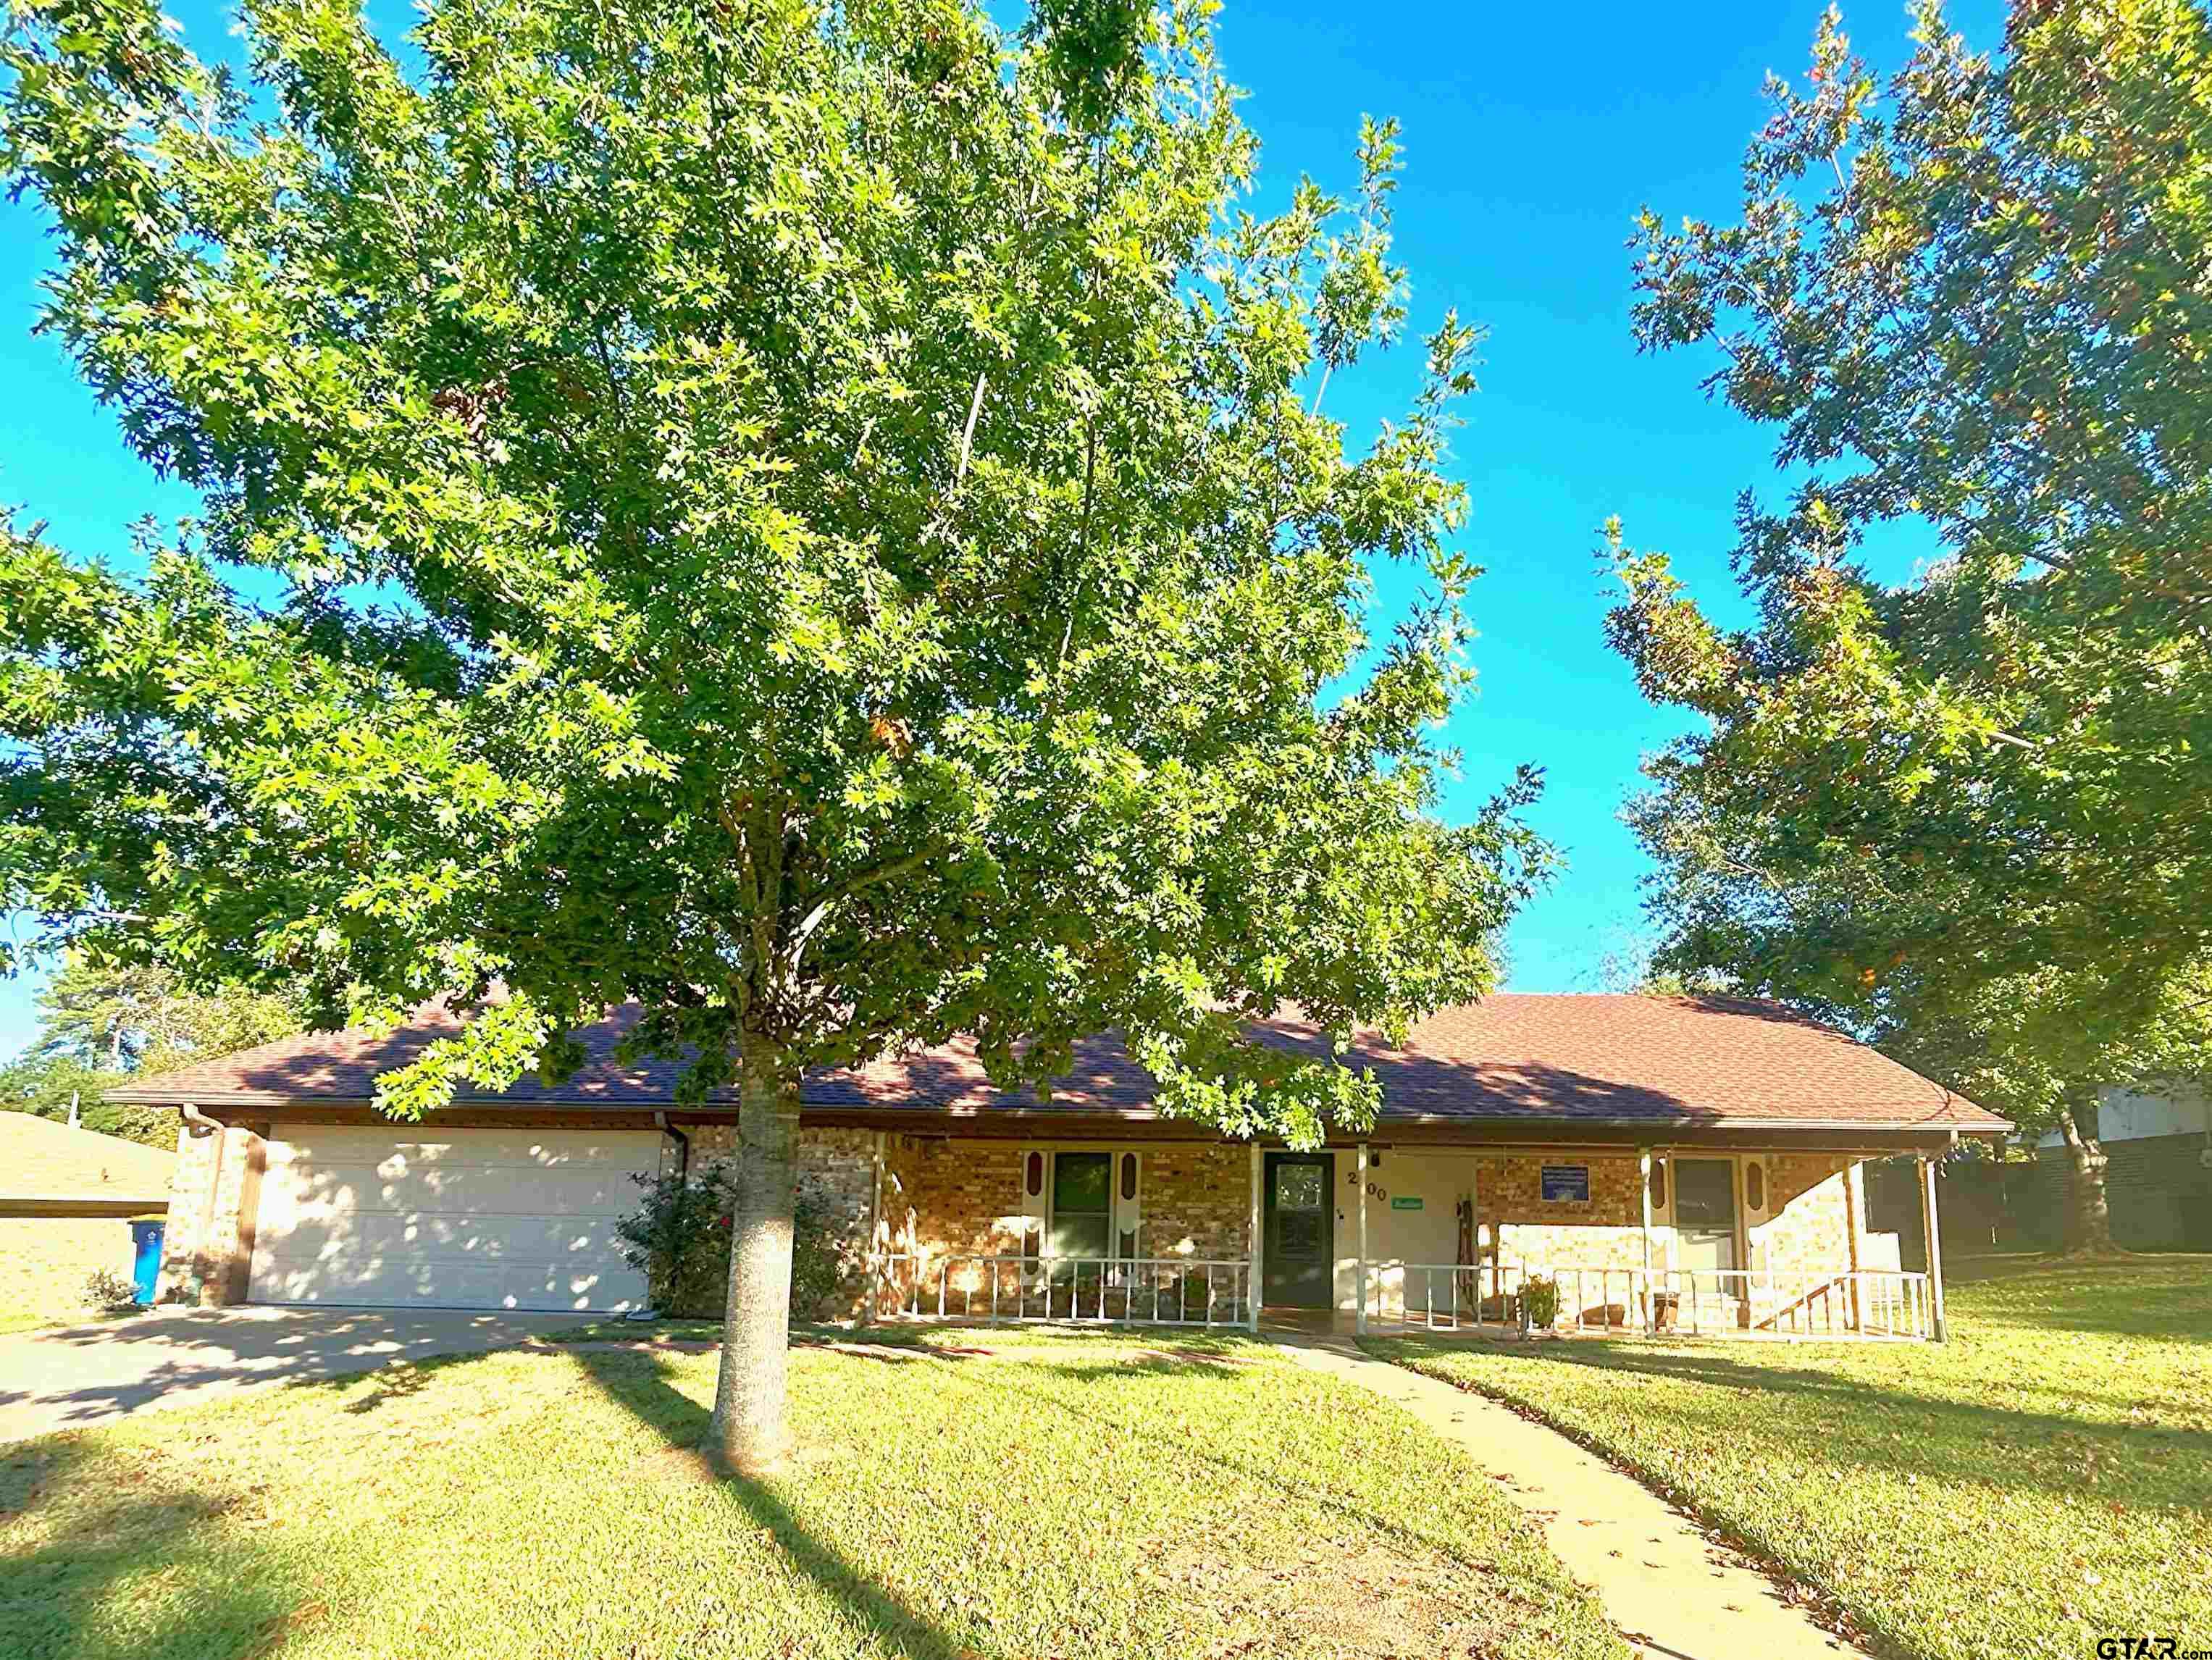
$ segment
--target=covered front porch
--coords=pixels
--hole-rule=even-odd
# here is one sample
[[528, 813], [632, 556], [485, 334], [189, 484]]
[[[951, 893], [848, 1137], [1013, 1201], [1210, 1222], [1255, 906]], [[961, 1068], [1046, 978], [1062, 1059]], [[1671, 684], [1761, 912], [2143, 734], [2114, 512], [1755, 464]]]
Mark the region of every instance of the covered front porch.
[[[1203, 1329], [1556, 1335], [1565, 1338], [1663, 1335], [1779, 1340], [1919, 1341], [1943, 1335], [1940, 1255], [1926, 1274], [1900, 1268], [1896, 1236], [1866, 1228], [1862, 1148], [1465, 1145], [1382, 1140], [1309, 1152], [1192, 1140], [1121, 1145], [878, 1134], [863, 1314], [869, 1320], [1156, 1326]], [[1932, 1194], [1932, 1163], [1923, 1158], [1923, 1194]]]

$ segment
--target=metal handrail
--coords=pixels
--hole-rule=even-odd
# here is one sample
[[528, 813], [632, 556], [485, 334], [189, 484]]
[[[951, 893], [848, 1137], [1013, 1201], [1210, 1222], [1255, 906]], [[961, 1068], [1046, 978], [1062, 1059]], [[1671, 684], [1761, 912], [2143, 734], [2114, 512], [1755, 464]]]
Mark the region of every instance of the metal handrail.
[[879, 1254], [871, 1260], [871, 1308], [897, 1317], [1070, 1323], [1211, 1327], [1250, 1323], [1254, 1311], [1249, 1261], [1226, 1259], [1054, 1256], [1049, 1255], [897, 1252]]
[[[1386, 1262], [1370, 1264], [1370, 1275], [1397, 1273], [1397, 1319], [1433, 1329], [1518, 1323], [1522, 1287], [1529, 1278], [1547, 1277], [1560, 1288], [1558, 1324], [1576, 1330], [1685, 1331], [1696, 1336], [1730, 1330], [1758, 1336], [1922, 1341], [1931, 1335], [1932, 1319], [1927, 1274], [1904, 1270], [1784, 1271], [1653, 1268], [1547, 1262], [1540, 1260], [1501, 1264]], [[1423, 1282], [1419, 1308], [1414, 1308], [1408, 1286], [1417, 1274]], [[1376, 1299], [1381, 1317], [1391, 1317], [1388, 1294]]]

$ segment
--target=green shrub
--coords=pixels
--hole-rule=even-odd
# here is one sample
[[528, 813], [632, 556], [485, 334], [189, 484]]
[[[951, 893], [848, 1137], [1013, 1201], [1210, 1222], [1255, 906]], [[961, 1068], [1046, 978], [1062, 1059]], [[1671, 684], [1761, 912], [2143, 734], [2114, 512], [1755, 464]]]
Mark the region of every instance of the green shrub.
[[672, 1174], [634, 1177], [645, 1191], [638, 1208], [617, 1220], [613, 1231], [624, 1261], [645, 1276], [651, 1307], [665, 1316], [718, 1316], [722, 1312], [729, 1244], [729, 1202], [719, 1167], [711, 1167], [688, 1181]]
[[95, 1268], [87, 1278], [81, 1298], [86, 1306], [106, 1313], [124, 1312], [137, 1307], [137, 1288], [132, 1280], [109, 1268]]
[[[624, 1260], [646, 1277], [652, 1307], [665, 1316], [714, 1318], [723, 1314], [726, 1293], [735, 1182], [729, 1165], [717, 1163], [695, 1169], [688, 1180], [672, 1175], [635, 1177], [645, 1192], [637, 1209], [618, 1219], [613, 1230]], [[833, 1194], [818, 1183], [801, 1178], [794, 1195], [791, 1312], [795, 1319], [818, 1319], [842, 1315], [855, 1293], [863, 1253], [860, 1243], [849, 1236], [849, 1218]]]
[[849, 1231], [852, 1219], [832, 1190], [820, 1183], [802, 1179], [797, 1185], [794, 1199], [791, 1310], [797, 1319], [836, 1318], [848, 1313], [859, 1293], [865, 1255], [864, 1245]]
[[1560, 1290], [1555, 1279], [1538, 1274], [1524, 1280], [1521, 1290], [1522, 1308], [1531, 1329], [1539, 1331], [1550, 1330], [1557, 1321], [1560, 1305]]

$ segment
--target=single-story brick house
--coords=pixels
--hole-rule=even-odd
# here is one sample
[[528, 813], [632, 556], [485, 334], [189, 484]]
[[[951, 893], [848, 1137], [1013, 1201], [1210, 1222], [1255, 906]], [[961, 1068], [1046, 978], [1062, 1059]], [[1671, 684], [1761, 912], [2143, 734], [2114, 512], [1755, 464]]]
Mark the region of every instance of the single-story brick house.
[[172, 1152], [20, 1111], [0, 1111], [0, 1313], [62, 1317], [79, 1312], [88, 1277], [100, 1268], [127, 1278], [133, 1264], [129, 1217], [161, 1214], [168, 1202], [177, 1159]]
[[[1719, 998], [1502, 994], [1430, 1017], [1402, 1048], [1364, 1047], [1384, 1099], [1373, 1132], [1312, 1152], [1231, 1140], [1156, 1110], [1151, 1079], [1111, 1037], [1085, 1044], [1049, 1099], [994, 1090], [966, 1043], [809, 1079], [800, 1112], [802, 1171], [832, 1189], [871, 1265], [854, 1304], [879, 1316], [1151, 1319], [1257, 1323], [1262, 1309], [1425, 1322], [1513, 1318], [1527, 1275], [1552, 1275], [1572, 1323], [1917, 1336], [1941, 1330], [1940, 1280], [1899, 1274], [1896, 1236], [1867, 1230], [1862, 1161], [1904, 1153], [1933, 1160], [1970, 1135], [2002, 1135], [2008, 1123], [1859, 1043], [1768, 1003]], [[372, 1110], [374, 1079], [455, 1026], [434, 1009], [390, 1036], [356, 1031], [301, 1037], [177, 1070], [117, 1093], [118, 1099], [179, 1106], [184, 1121], [163, 1294], [204, 1301], [626, 1310], [642, 1303], [645, 1286], [616, 1253], [608, 1225], [636, 1201], [633, 1173], [695, 1165], [731, 1144], [734, 1104], [677, 1109], [672, 1063], [618, 1063], [613, 1050], [630, 1016], [619, 1011], [580, 1034], [592, 1059], [566, 1082], [460, 1099], [425, 1125], [396, 1125]], [[1279, 1019], [1260, 1035], [1289, 1047], [1316, 1042], [1311, 1029]]]

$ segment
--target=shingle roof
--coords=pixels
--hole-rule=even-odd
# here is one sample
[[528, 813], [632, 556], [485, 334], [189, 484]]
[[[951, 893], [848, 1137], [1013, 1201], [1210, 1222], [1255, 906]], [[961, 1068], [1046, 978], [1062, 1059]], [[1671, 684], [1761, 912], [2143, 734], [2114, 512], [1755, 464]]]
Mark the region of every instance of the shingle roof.
[[[2008, 1128], [2007, 1122], [1852, 1039], [1771, 1004], [1740, 999], [1506, 994], [1440, 1012], [1416, 1026], [1402, 1049], [1362, 1044], [1357, 1063], [1373, 1067], [1384, 1091], [1383, 1120], [1659, 1123], [1819, 1128], [1949, 1128], [1982, 1134]], [[818, 1072], [804, 1086], [805, 1108], [918, 1111], [964, 1116], [1006, 1110], [1151, 1117], [1152, 1081], [1110, 1035], [1079, 1045], [1071, 1075], [1056, 1082], [1048, 1109], [1030, 1092], [994, 1090], [967, 1039], [856, 1069]], [[303, 1036], [178, 1069], [112, 1095], [131, 1101], [228, 1105], [367, 1101], [378, 1074], [410, 1061], [430, 1042], [459, 1029], [451, 1014], [433, 1008], [387, 1037], [359, 1029]], [[636, 1015], [626, 1008], [579, 1032], [591, 1059], [567, 1081], [549, 1087], [528, 1078], [501, 1096], [462, 1094], [465, 1101], [634, 1109], [669, 1105], [680, 1061], [617, 1062], [612, 1050]], [[1316, 1047], [1319, 1035], [1293, 1018], [1279, 1019], [1260, 1029], [1262, 1040], [1299, 1049]]]
[[169, 1193], [175, 1161], [174, 1152], [18, 1111], [0, 1111], [0, 1193], [11, 1196], [104, 1196], [152, 1199]]

